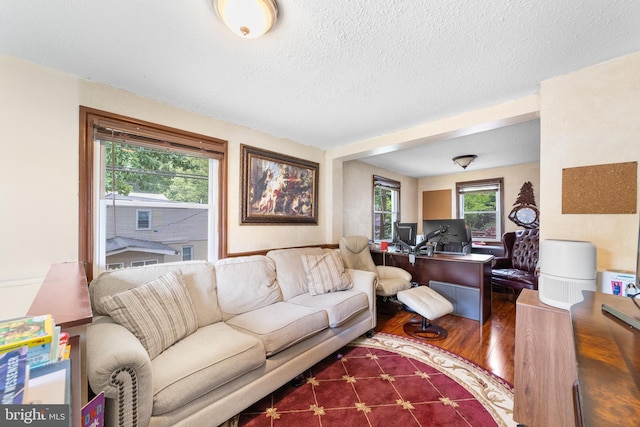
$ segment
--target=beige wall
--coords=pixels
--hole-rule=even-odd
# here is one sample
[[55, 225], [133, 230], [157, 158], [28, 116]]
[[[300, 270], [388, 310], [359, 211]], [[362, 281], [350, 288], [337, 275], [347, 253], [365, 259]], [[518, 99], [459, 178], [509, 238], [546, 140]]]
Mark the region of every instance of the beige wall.
[[320, 167], [319, 194], [319, 205], [323, 206], [327, 177], [323, 175], [324, 163], [324, 152], [316, 148], [296, 143], [290, 140], [279, 138], [219, 120], [191, 113], [102, 85], [81, 81], [80, 104], [136, 118], [222, 139], [228, 141], [228, 187], [228, 209], [227, 213], [228, 253], [235, 253], [290, 246], [296, 246], [325, 243], [325, 228], [324, 211], [320, 211], [318, 225], [292, 226], [282, 226], [240, 225], [240, 177], [241, 173], [240, 156], [240, 145], [245, 144], [319, 163]]
[[[366, 192], [349, 184], [365, 172], [360, 166], [343, 172], [343, 162], [364, 156], [412, 146], [416, 144], [463, 135], [536, 118], [541, 115], [541, 157], [539, 186], [532, 180], [541, 211], [542, 238], [561, 238], [593, 241], [598, 248], [598, 268], [634, 270], [638, 230], [638, 215], [561, 215], [561, 168], [637, 160], [640, 156], [640, 124], [637, 107], [640, 103], [640, 54], [634, 54], [543, 82], [540, 94], [477, 110], [324, 152], [318, 149], [175, 108], [119, 90], [90, 82], [6, 56], [0, 56], [0, 121], [2, 128], [0, 171], [2, 204], [0, 212], [0, 287], [4, 295], [15, 295], [15, 286], [33, 291], [52, 263], [77, 260], [78, 227], [78, 106], [83, 105], [219, 138], [229, 140], [228, 173], [228, 232], [230, 253], [276, 247], [337, 242], [338, 237], [352, 231], [370, 235], [371, 225], [355, 224], [349, 205], [364, 209], [351, 199]], [[318, 226], [243, 226], [239, 225], [240, 173], [239, 149], [243, 143], [295, 156], [320, 163], [320, 209]], [[508, 192], [504, 203], [513, 203], [524, 177], [520, 177]], [[418, 195], [426, 186], [415, 182], [415, 220], [421, 207]], [[403, 217], [408, 220], [412, 208], [404, 206], [409, 201], [403, 188]], [[16, 304], [16, 297], [8, 301], [12, 308], [29, 305], [28, 297]], [[6, 304], [0, 307], [0, 317], [6, 317]], [[437, 185], [435, 178], [428, 186]]]
[[0, 58], [0, 110], [2, 155], [0, 159], [0, 183], [2, 203], [0, 216], [0, 280], [7, 278], [44, 275], [51, 263], [77, 259], [78, 207], [78, 81], [72, 77], [11, 59]]
[[[325, 243], [325, 211], [319, 211], [319, 226], [240, 226], [240, 144], [246, 144], [298, 157], [320, 163], [320, 206], [325, 201], [328, 176], [323, 176], [324, 151], [182, 110], [116, 89], [84, 80], [7, 56], [0, 56], [0, 113], [2, 154], [0, 162], [0, 183], [2, 202], [0, 219], [0, 290], [20, 286], [32, 294], [46, 274], [52, 263], [78, 260], [78, 195], [79, 105], [86, 106], [223, 139], [229, 140], [228, 171], [228, 251], [232, 253], [278, 247]], [[0, 306], [0, 318], [4, 318], [4, 306]], [[25, 298], [27, 307], [31, 299]]]
[[[539, 163], [529, 163], [508, 167], [480, 170], [469, 170], [462, 173], [423, 178], [419, 180], [418, 187], [420, 202], [418, 206], [419, 212], [419, 218], [422, 218], [422, 192], [426, 191], [450, 189], [452, 193], [452, 201], [451, 212], [455, 216], [457, 211], [456, 198], [456, 183], [459, 182], [480, 180], [496, 178], [504, 178], [504, 205], [503, 210], [506, 216], [510, 211], [524, 182], [530, 181], [533, 186], [536, 205], [539, 206], [540, 188], [540, 170]], [[505, 218], [505, 231], [513, 231], [520, 228], [513, 222]], [[541, 211], [541, 222], [544, 221], [544, 216]]]
[[540, 204], [543, 215], [542, 239], [563, 239], [591, 241], [597, 248], [598, 270], [613, 269], [635, 271], [638, 239], [638, 214], [598, 215], [574, 215], [562, 214], [562, 168], [633, 161], [640, 161], [640, 53], [636, 53], [542, 82], [541, 89], [541, 184], [542, 188]]
[[343, 211], [343, 220], [344, 235], [364, 235], [372, 239], [373, 227], [373, 197], [373, 174], [396, 180], [401, 182], [400, 204], [401, 220], [405, 222], [418, 222], [417, 179], [404, 176], [394, 172], [378, 168], [359, 161], [348, 161], [343, 164], [343, 194], [344, 200]]

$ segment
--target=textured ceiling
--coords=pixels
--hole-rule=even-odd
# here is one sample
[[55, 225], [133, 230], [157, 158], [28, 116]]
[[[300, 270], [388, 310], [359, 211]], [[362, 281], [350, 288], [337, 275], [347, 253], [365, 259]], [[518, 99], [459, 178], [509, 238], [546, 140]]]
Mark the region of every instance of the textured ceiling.
[[188, 110], [321, 148], [337, 147], [471, 110], [536, 93], [542, 80], [640, 50], [640, 1], [631, 0], [493, 1], [355, 0], [278, 0], [280, 15], [274, 30], [260, 39], [245, 40], [229, 32], [216, 17], [209, 0], [1, 0], [0, 5], [0, 52], [122, 89]]

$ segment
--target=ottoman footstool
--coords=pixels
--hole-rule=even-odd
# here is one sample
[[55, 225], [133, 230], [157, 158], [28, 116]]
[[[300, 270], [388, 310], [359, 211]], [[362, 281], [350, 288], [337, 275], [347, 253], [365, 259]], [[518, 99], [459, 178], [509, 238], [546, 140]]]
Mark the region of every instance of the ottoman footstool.
[[411, 336], [417, 338], [431, 340], [443, 339], [447, 337], [447, 331], [443, 328], [432, 323], [432, 321], [442, 316], [453, 312], [453, 305], [445, 298], [432, 289], [426, 286], [418, 286], [398, 293], [397, 298], [401, 302], [411, 311], [419, 314], [423, 317], [421, 322], [410, 321], [403, 326], [404, 331]]

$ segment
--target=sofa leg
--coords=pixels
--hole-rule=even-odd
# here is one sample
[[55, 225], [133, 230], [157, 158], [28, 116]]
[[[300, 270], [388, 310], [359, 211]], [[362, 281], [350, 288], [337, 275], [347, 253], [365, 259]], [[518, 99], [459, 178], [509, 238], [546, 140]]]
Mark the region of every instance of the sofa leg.
[[299, 387], [305, 383], [305, 379], [304, 374], [300, 374], [294, 378], [290, 383], [293, 387]]
[[372, 338], [374, 335], [375, 331], [372, 329], [368, 331], [367, 331], [365, 335], [368, 338]]

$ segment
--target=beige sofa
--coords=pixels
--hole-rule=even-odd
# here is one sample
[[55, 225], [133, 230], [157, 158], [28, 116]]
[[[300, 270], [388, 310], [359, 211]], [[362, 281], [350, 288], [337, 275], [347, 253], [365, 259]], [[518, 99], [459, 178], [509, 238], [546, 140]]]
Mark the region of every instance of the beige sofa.
[[292, 379], [359, 336], [373, 330], [376, 324], [375, 307], [376, 275], [370, 272], [344, 269], [338, 250], [317, 248], [271, 250], [265, 257], [261, 255], [222, 259], [213, 264], [197, 261], [130, 268], [104, 273], [89, 284], [94, 320], [87, 333], [87, 372], [91, 389], [96, 393], [105, 391], [106, 401], [106, 426], [217, 426]]

